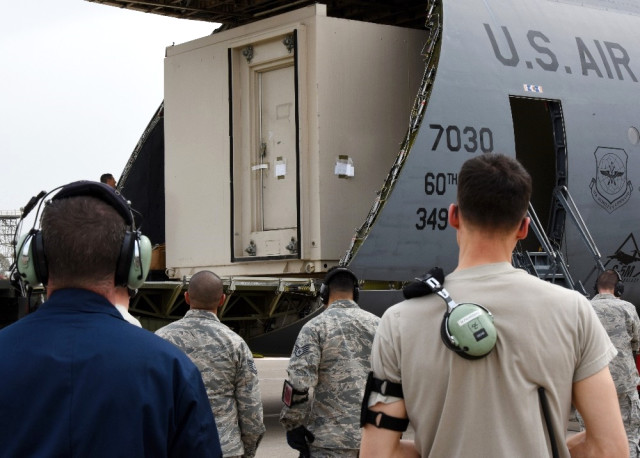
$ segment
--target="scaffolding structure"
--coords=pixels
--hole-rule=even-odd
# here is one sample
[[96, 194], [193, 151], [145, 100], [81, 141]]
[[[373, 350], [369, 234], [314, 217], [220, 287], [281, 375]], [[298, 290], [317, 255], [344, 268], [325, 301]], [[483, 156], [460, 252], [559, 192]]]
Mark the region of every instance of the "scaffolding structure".
[[13, 240], [16, 229], [22, 213], [18, 210], [10, 211], [0, 211], [0, 275], [8, 270], [14, 259], [14, 253]]

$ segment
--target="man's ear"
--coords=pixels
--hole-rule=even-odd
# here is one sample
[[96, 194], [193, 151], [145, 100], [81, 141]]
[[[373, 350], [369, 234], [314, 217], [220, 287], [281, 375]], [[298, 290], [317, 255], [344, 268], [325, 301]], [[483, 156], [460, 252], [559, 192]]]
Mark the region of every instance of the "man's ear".
[[457, 229], [459, 228], [459, 220], [458, 205], [454, 204], [450, 204], [449, 209], [448, 217], [449, 223], [449, 225]]
[[516, 235], [518, 240], [522, 240], [526, 238], [528, 233], [528, 230], [530, 222], [530, 218], [525, 216], [521, 222], [521, 223]]
[[226, 299], [226, 294], [223, 293], [221, 296], [220, 300], [218, 306], [219, 304], [219, 307], [223, 305]]
[[184, 293], [184, 297], [185, 301], [189, 306], [190, 304], [190, 299], [188, 291]]

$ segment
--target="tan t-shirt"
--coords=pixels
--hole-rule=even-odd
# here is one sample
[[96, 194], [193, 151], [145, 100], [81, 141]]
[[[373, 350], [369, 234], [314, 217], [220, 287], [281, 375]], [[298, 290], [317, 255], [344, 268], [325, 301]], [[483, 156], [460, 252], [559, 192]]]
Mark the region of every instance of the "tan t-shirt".
[[440, 336], [440, 327], [446, 307], [444, 300], [433, 294], [396, 304], [385, 312], [375, 338], [372, 351], [372, 366], [376, 377], [402, 383], [408, 415], [415, 430], [416, 447], [423, 457], [533, 457], [550, 456], [550, 447], [538, 396], [538, 387], [545, 387], [561, 457], [569, 456], [564, 440], [571, 404], [572, 383], [598, 373], [617, 354], [615, 349], [587, 299], [578, 293], [541, 280], [504, 262], [456, 271], [446, 277], [444, 286], [457, 303], [470, 302], [486, 306], [493, 314], [498, 336], [496, 346], [488, 356], [479, 360], [466, 360], [445, 347]]

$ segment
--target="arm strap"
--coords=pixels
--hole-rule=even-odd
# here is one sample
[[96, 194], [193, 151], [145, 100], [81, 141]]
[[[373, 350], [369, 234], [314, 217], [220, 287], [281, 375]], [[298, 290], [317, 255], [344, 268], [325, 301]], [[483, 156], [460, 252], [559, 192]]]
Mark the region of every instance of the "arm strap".
[[368, 404], [371, 392], [376, 392], [386, 396], [391, 396], [400, 398], [404, 398], [401, 383], [389, 382], [391, 381], [378, 379], [373, 376], [373, 372], [369, 372], [367, 380], [361, 408], [360, 425], [362, 427], [367, 423], [372, 424], [378, 428], [387, 429], [402, 432], [406, 431], [409, 423], [409, 419], [399, 418], [390, 416], [382, 412], [376, 412], [369, 409]]
[[377, 412], [367, 409], [364, 420], [364, 423], [368, 423], [373, 425], [378, 428], [386, 429], [401, 432], [403, 432], [407, 430], [409, 423], [409, 419], [404, 419], [390, 416], [382, 412]]
[[372, 378], [372, 386], [371, 391], [380, 393], [381, 395], [396, 397], [400, 398], [404, 398], [403, 394], [402, 383], [397, 383], [391, 382], [387, 380], [383, 380], [374, 378], [372, 372], [368, 375]]
[[299, 390], [295, 389], [291, 383], [287, 380], [285, 380], [283, 385], [282, 398], [283, 403], [288, 407], [290, 407], [294, 405], [303, 403], [308, 401], [309, 397], [308, 388], [304, 390]]

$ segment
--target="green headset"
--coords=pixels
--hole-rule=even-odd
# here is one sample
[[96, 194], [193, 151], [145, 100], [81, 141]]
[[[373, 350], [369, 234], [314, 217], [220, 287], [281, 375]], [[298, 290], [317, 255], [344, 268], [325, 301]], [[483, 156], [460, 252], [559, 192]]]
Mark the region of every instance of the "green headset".
[[493, 316], [487, 308], [475, 303], [463, 303], [457, 304], [442, 285], [444, 281], [444, 275], [441, 268], [434, 268], [427, 274], [403, 289], [404, 296], [408, 299], [434, 293], [441, 297], [445, 302], [447, 306], [441, 325], [440, 334], [444, 345], [463, 358], [473, 360], [483, 358], [491, 352], [495, 346], [497, 339], [497, 334]]
[[[20, 225], [29, 212], [38, 202], [42, 203], [50, 194], [60, 189], [51, 199], [53, 201], [73, 197], [85, 196], [97, 198], [108, 204], [120, 214], [128, 227], [125, 233], [115, 269], [115, 285], [137, 290], [144, 282], [150, 269], [152, 247], [150, 240], [136, 229], [133, 212], [128, 201], [111, 187], [103, 183], [88, 181], [77, 181], [56, 189], [49, 193], [41, 193], [30, 201], [23, 212], [16, 236], [19, 231]], [[16, 246], [15, 267], [21, 282], [32, 288], [41, 284], [46, 285], [48, 281], [48, 271], [44, 247], [43, 234], [41, 230], [34, 228], [39, 220], [36, 214], [36, 221], [30, 231], [26, 234], [21, 235]]]

